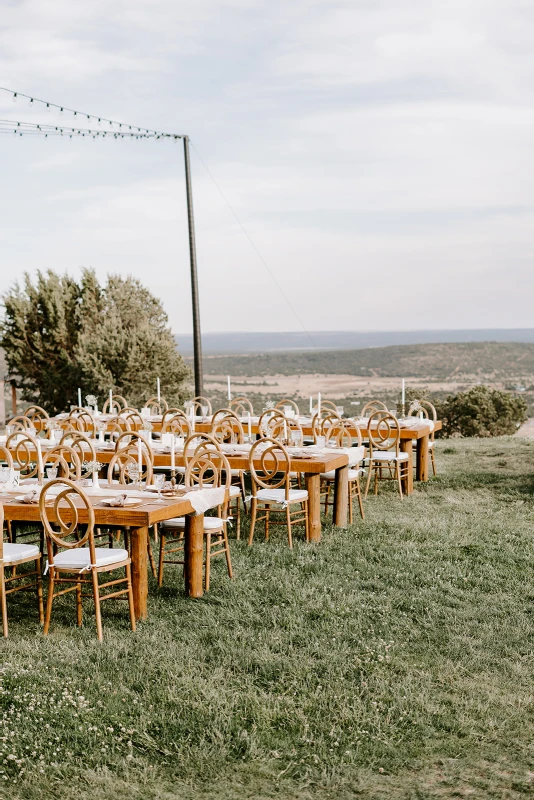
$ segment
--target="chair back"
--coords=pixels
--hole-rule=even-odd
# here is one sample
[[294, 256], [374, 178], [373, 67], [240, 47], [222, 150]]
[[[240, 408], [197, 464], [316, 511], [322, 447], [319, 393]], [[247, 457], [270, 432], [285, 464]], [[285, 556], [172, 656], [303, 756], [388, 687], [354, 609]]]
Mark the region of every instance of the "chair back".
[[75, 452], [80, 460], [81, 468], [81, 478], [87, 478], [91, 476], [92, 472], [84, 467], [84, 462], [97, 461], [96, 450], [93, 443], [85, 434], [78, 431], [66, 431], [63, 435], [59, 443], [60, 446], [67, 446]]
[[23, 415], [19, 415], [10, 419], [7, 424], [5, 428], [10, 428], [11, 432], [23, 431], [27, 430], [33, 426], [33, 422], [27, 417]]
[[148, 399], [145, 403], [144, 408], [149, 408], [150, 415], [157, 416], [163, 415], [167, 411], [169, 407], [167, 402], [164, 398], [160, 396], [160, 400], [156, 397], [152, 397]]
[[76, 481], [81, 479], [81, 473], [82, 465], [78, 454], [71, 446], [59, 444], [46, 452], [43, 456], [43, 469], [46, 475], [46, 468], [49, 466], [57, 468], [57, 477], [65, 477], [71, 480]]
[[423, 418], [428, 419], [429, 415], [428, 411], [422, 404], [420, 400], [414, 400], [410, 405], [408, 411], [407, 416], [411, 416]]
[[335, 410], [333, 411], [327, 407], [325, 407], [321, 403], [321, 411], [315, 413], [312, 419], [312, 435], [314, 443], [317, 442], [317, 437], [326, 435], [324, 429], [325, 423], [326, 421], [327, 427], [331, 425], [333, 420], [340, 419]]
[[264, 438], [256, 441], [252, 446], [249, 457], [249, 465], [254, 491], [255, 487], [270, 489], [285, 488], [285, 499], [289, 498], [291, 459], [285, 447], [277, 440], [273, 438]]
[[13, 433], [7, 438], [6, 447], [10, 452], [12, 456], [15, 469], [20, 470], [20, 475], [22, 479], [29, 479], [38, 476], [38, 454], [37, 456], [38, 444], [37, 439], [26, 432], [20, 430]]
[[40, 423], [42, 427], [44, 427], [43, 423], [45, 423], [49, 418], [48, 413], [41, 407], [37, 405], [33, 405], [25, 409], [24, 416], [31, 421], [35, 428], [36, 427], [36, 423]]
[[169, 409], [163, 416], [161, 428], [161, 433], [173, 433], [174, 435], [184, 437], [186, 440], [191, 434], [191, 426], [189, 421], [185, 414], [179, 409]]
[[284, 414], [284, 408], [288, 406], [294, 410], [297, 417], [301, 414], [298, 406], [296, 402], [292, 399], [284, 398], [276, 403], [275, 409], [282, 411]]
[[140, 412], [133, 408], [127, 407], [120, 411], [119, 417], [127, 419], [130, 425], [131, 430], [138, 430], [142, 429], [146, 421], [141, 417]]
[[124, 397], [118, 394], [112, 394], [112, 401], [110, 406], [109, 394], [104, 404], [102, 410], [102, 414], [119, 414], [121, 410], [128, 407], [128, 403]]
[[212, 437], [221, 443], [228, 443], [235, 444], [244, 442], [244, 431], [241, 423], [236, 414], [230, 411], [225, 415], [221, 415], [219, 410], [214, 416], [210, 433]]
[[253, 406], [251, 402], [248, 398], [244, 397], [236, 397], [229, 402], [229, 408], [238, 416], [243, 417], [247, 417], [248, 413], [252, 416], [254, 415], [254, 411]]
[[189, 488], [196, 486], [203, 488], [217, 488], [223, 486], [229, 490], [231, 483], [231, 469], [227, 458], [220, 450], [214, 449], [209, 445], [205, 444], [201, 444], [195, 451], [194, 455], [190, 458], [187, 464], [185, 476], [185, 485]]
[[382, 401], [376, 400], [372, 400], [365, 404], [361, 411], [361, 416], [364, 417], [368, 415], [370, 416], [373, 412], [379, 410], [388, 411], [387, 407]]
[[[94, 536], [94, 528], [95, 522], [94, 511], [89, 499], [83, 490], [71, 480], [67, 478], [57, 478], [48, 482], [43, 486], [39, 499], [39, 510], [46, 537], [49, 564], [53, 564], [55, 554], [62, 549], [74, 549], [88, 545], [90, 552], [90, 564], [96, 564], [96, 558]], [[83, 535], [79, 527], [81, 523], [85, 529]]]
[[83, 433], [86, 433], [93, 437], [95, 436], [95, 432], [96, 430], [94, 417], [90, 412], [83, 408], [73, 409], [65, 421], [71, 425], [73, 429], [77, 430]]
[[330, 413], [337, 414], [339, 417], [336, 404], [332, 401], [327, 400], [325, 399], [321, 399], [321, 410], [325, 409], [326, 410]]
[[198, 448], [203, 448], [219, 452], [221, 452], [220, 443], [212, 436], [206, 433], [194, 433], [185, 441], [183, 454], [185, 465], [195, 454]]
[[283, 412], [276, 409], [269, 409], [261, 415], [259, 423], [260, 437], [275, 439], [285, 445], [301, 446], [304, 440], [302, 429], [298, 420], [292, 417], [286, 417]]
[[373, 450], [377, 450], [386, 451], [395, 449], [397, 455], [399, 454], [400, 436], [400, 430], [398, 420], [394, 415], [387, 411], [379, 410], [375, 410], [369, 418], [367, 433], [369, 442], [370, 456], [372, 457]]
[[123, 433], [131, 432], [131, 428], [129, 420], [125, 417], [119, 415], [110, 419], [107, 426], [107, 431], [109, 435], [110, 440], [116, 439]]
[[355, 446], [362, 446], [362, 439], [361, 432], [354, 420], [348, 419], [342, 419], [332, 415], [323, 421], [323, 428], [325, 439], [325, 444], [327, 447], [333, 444], [338, 447], [349, 448]]
[[118, 479], [120, 483], [125, 485], [133, 480], [128, 476], [129, 464], [135, 465], [139, 463], [139, 442], [141, 442], [141, 472], [139, 476], [139, 481], [146, 481], [147, 485], [152, 483], [153, 473], [154, 456], [152, 448], [142, 434], [132, 431], [121, 433], [116, 442], [115, 452], [113, 455], [108, 468], [108, 482], [111, 483], [114, 477], [117, 477], [114, 473], [118, 473]]
[[188, 407], [194, 407], [194, 414], [196, 415], [198, 410], [202, 416], [203, 413], [202, 408], [207, 409], [207, 416], [212, 416], [213, 412], [211, 403], [206, 397], [200, 396], [196, 396], [190, 401], [187, 402], [189, 403]]
[[14, 464], [12, 455], [7, 446], [0, 445], [0, 463], [9, 468], [12, 469], [14, 468]]

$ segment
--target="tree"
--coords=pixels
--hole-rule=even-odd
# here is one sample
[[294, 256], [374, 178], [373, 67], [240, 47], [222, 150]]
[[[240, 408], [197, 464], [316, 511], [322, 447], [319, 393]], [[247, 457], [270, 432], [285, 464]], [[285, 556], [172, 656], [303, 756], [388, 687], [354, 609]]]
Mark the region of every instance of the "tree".
[[71, 403], [77, 403], [77, 388], [82, 388], [82, 395], [95, 394], [102, 403], [111, 389], [125, 396], [131, 405], [138, 406], [155, 393], [156, 378], [161, 377], [162, 393], [172, 405], [182, 403], [187, 393], [183, 384], [191, 379], [190, 371], [179, 354], [162, 305], [139, 281], [131, 277], [109, 276], [105, 285], [100, 285], [93, 270], [85, 269], [79, 283], [66, 275], [61, 277], [52, 271], [38, 272], [35, 284], [25, 275], [22, 287], [17, 284], [4, 296], [5, 315], [0, 327], [0, 345], [4, 348], [8, 370], [17, 377], [25, 400], [37, 402], [53, 414], [65, 410]]
[[443, 431], [445, 436], [487, 437], [505, 435], [512, 435], [527, 418], [527, 406], [524, 399], [513, 395], [507, 392], [496, 390], [482, 385], [474, 387], [467, 391], [448, 396], [438, 409], [438, 415], [443, 421]]

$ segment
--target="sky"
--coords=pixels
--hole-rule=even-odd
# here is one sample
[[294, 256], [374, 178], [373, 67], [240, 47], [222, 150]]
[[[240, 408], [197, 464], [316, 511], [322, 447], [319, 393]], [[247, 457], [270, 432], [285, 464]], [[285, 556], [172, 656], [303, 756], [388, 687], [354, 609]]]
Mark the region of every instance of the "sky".
[[[54, 103], [128, 123], [190, 136], [202, 327], [206, 331], [392, 330], [531, 327], [534, 283], [534, 59], [534, 7], [529, 0], [306, 0], [279, 2], [275, 0], [79, 0], [0, 0], [0, 85]], [[27, 272], [50, 269], [77, 275], [82, 267], [93, 267], [103, 281], [109, 272], [136, 276], [161, 298], [175, 333], [191, 331], [189, 261], [182, 144], [169, 141], [18, 138], [0, 135], [0, 294]], [[0, 119], [68, 124], [67, 115], [32, 108], [0, 91]]]

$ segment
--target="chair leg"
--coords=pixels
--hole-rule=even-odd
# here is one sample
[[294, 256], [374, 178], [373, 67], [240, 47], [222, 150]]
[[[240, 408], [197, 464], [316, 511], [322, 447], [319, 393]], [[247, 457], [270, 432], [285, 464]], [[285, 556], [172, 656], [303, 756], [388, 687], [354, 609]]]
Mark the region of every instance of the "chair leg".
[[2, 617], [3, 633], [4, 637], [8, 637], [8, 630], [7, 607], [7, 599], [5, 585], [5, 575], [3, 563], [0, 567], [0, 589], [1, 599]]
[[128, 600], [131, 629], [134, 633], [136, 629], [136, 622], [134, 604], [132, 585], [131, 576], [131, 566], [129, 562], [125, 567], [126, 573], [127, 582], [128, 590]]
[[240, 541], [240, 533], [241, 513], [240, 498], [237, 499], [236, 522], [236, 539]]
[[431, 451], [431, 461], [432, 465], [433, 475], [435, 477], [437, 473], [436, 472], [435, 453], [434, 448], [432, 448]]
[[250, 547], [252, 544], [253, 538], [256, 521], [257, 511], [257, 500], [253, 499], [251, 501], [251, 520], [248, 544]]
[[397, 461], [396, 474], [400, 497], [401, 500], [403, 500], [402, 480], [400, 463], [398, 462]]
[[164, 533], [160, 531], [160, 543], [159, 556], [158, 579], [158, 587], [162, 587], [163, 576], [165, 547], [166, 541], [166, 537]]
[[364, 512], [362, 498], [361, 489], [359, 481], [359, 476], [356, 480], [357, 495], [360, 512], [362, 520], [364, 519]]
[[157, 574], [156, 567], [151, 545], [150, 536], [147, 536], [147, 552], [150, 565], [152, 574], [155, 579]]
[[97, 634], [99, 641], [103, 640], [102, 626], [99, 591], [98, 574], [95, 569], [92, 569], [92, 578], [95, 609], [96, 624], [97, 630]]
[[233, 573], [231, 561], [229, 544], [227, 534], [226, 525], [223, 530], [223, 534], [225, 545], [225, 551], [229, 578], [232, 579], [233, 577]]
[[288, 540], [289, 548], [293, 550], [292, 533], [291, 511], [289, 503], [286, 508], [286, 517], [288, 532]]
[[352, 525], [353, 523], [353, 499], [354, 497], [353, 486], [352, 482], [349, 482], [348, 492], [349, 494], [349, 524]]
[[365, 494], [364, 495], [365, 499], [367, 498], [368, 492], [370, 485], [373, 469], [373, 466], [371, 461], [370, 460], [369, 464], [367, 481], [366, 482]]
[[266, 507], [265, 528], [265, 540], [268, 541], [269, 539], [270, 513], [270, 509], [269, 506]]
[[82, 626], [83, 611], [82, 606], [82, 587], [81, 580], [78, 580], [76, 587], [76, 597], [77, 619], [77, 626], [80, 627]]
[[206, 544], [205, 567], [205, 591], [209, 591], [210, 581], [210, 575], [211, 553], [211, 534], [208, 532], [206, 535]]
[[43, 634], [47, 635], [49, 631], [51, 616], [54, 591], [55, 577], [54, 573], [55, 571], [53, 567], [51, 567], [49, 577], [48, 591], [46, 608], [45, 619], [43, 630]]

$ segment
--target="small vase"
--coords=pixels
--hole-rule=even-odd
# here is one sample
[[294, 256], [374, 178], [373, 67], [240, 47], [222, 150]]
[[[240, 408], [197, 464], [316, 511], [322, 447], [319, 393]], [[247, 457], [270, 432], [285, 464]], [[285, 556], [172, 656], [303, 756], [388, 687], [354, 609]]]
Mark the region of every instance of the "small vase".
[[97, 473], [96, 471], [92, 473], [92, 490], [95, 492], [100, 492], [101, 490], [99, 483], [98, 471]]

